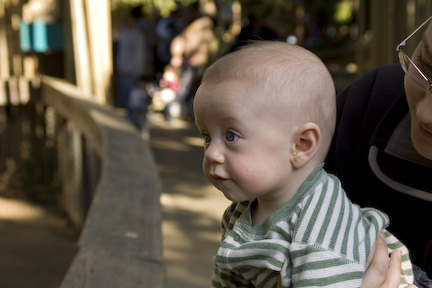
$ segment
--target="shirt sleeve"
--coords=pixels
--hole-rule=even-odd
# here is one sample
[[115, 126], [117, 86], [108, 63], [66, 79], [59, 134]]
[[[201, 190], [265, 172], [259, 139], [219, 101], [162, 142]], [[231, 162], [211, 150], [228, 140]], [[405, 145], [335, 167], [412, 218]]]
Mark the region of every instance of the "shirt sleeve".
[[[215, 264], [212, 277], [211, 286], [217, 288], [222, 287], [226, 288], [245, 287], [249, 287], [249, 281], [243, 279], [238, 275], [228, 270], [220, 269], [216, 264], [216, 260], [214, 259]], [[221, 224], [222, 242], [228, 232], [233, 229], [235, 222], [248, 205], [248, 202], [244, 202], [240, 203], [233, 202], [225, 211], [223, 215]]]
[[348, 259], [343, 256], [321, 247], [317, 245], [304, 244], [300, 243], [292, 243], [291, 248], [290, 256], [292, 260], [292, 281], [293, 287], [330, 287], [334, 288], [341, 287], [360, 287], [364, 271], [364, 265]]

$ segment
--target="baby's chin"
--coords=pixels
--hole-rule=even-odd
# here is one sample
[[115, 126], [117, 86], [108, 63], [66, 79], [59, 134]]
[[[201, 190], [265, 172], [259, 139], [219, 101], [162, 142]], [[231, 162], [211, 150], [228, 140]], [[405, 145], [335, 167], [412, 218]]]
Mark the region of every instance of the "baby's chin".
[[233, 202], [242, 202], [251, 200], [249, 199], [248, 198], [243, 196], [244, 197], [237, 195], [233, 195], [235, 194], [225, 191], [224, 191], [218, 188], [224, 195], [227, 199]]

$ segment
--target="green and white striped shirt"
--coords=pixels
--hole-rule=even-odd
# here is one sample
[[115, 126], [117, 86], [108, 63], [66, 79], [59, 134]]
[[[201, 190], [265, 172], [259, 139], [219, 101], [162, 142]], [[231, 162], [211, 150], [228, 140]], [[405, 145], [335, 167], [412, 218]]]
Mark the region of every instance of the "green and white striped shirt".
[[[367, 258], [381, 230], [388, 226], [389, 220], [385, 214], [372, 208], [362, 208], [350, 202], [336, 177], [325, 172], [321, 164], [306, 180], [292, 200], [269, 216], [262, 225], [251, 226], [251, 207], [254, 202], [234, 203], [225, 211], [222, 222], [222, 242], [215, 257], [215, 267], [212, 279], [212, 287], [276, 287], [279, 273], [283, 287], [360, 287]], [[395, 237], [386, 231], [386, 240], [390, 250], [401, 249], [403, 265], [401, 287], [413, 282], [413, 274], [408, 251]]]

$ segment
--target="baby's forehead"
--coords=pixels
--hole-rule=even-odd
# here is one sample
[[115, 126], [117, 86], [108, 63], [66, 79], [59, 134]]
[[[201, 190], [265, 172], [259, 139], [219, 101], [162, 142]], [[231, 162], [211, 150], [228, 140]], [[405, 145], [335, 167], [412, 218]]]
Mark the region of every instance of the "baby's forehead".
[[[263, 85], [264, 81], [260, 81], [250, 82], [250, 79], [236, 80], [231, 79], [227, 81], [205, 83], [203, 89], [198, 97], [202, 100], [201, 104], [207, 105], [207, 109], [214, 109], [223, 107], [224, 110], [229, 110], [234, 113], [249, 111], [248, 115], [251, 113], [256, 115], [263, 114], [273, 117], [279, 117], [293, 115], [295, 110], [299, 110], [298, 104], [302, 101], [295, 100], [300, 96], [294, 89], [290, 89], [283, 91], [279, 91], [275, 89], [274, 85]], [[212, 107], [208, 108], [209, 102]]]

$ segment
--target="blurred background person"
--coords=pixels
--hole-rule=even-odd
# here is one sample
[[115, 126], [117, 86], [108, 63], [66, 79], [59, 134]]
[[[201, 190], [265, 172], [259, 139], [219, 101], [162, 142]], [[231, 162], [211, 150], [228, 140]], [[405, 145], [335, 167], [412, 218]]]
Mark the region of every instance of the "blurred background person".
[[164, 67], [170, 63], [171, 57], [171, 53], [170, 49], [171, 43], [175, 36], [179, 34], [184, 27], [183, 20], [178, 14], [178, 10], [173, 10], [168, 17], [162, 18], [158, 21], [156, 28], [157, 43], [156, 48], [156, 62], [155, 64], [157, 73], [162, 76], [164, 69]]
[[199, 6], [194, 3], [191, 7], [191, 18], [192, 20], [183, 32], [174, 38], [171, 44], [171, 56], [170, 65], [175, 68], [179, 69], [180, 90], [176, 97], [176, 102], [181, 108], [181, 115], [186, 118], [193, 118], [192, 114], [192, 103], [193, 97], [201, 79], [203, 73], [205, 69], [212, 60], [216, 53], [214, 50], [216, 38], [214, 33], [215, 25], [214, 19], [209, 16], [200, 14]]
[[117, 53], [115, 61], [116, 73], [117, 97], [117, 106], [124, 108], [127, 108], [129, 96], [132, 89], [140, 76], [145, 74], [145, 50], [145, 40], [143, 32], [138, 28], [137, 21], [140, 15], [137, 13], [133, 9], [126, 15], [118, 43]]
[[151, 94], [150, 96], [151, 87], [148, 86], [152, 84], [153, 80], [151, 77], [143, 76], [138, 79], [136, 84], [131, 91], [127, 107], [128, 112], [128, 116], [130, 120], [138, 130], [141, 133], [145, 132], [145, 127], [147, 112], [147, 108], [151, 101]]

